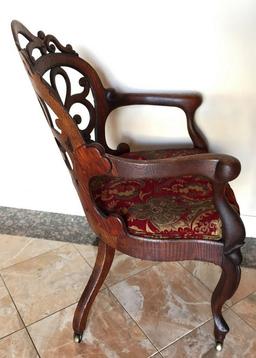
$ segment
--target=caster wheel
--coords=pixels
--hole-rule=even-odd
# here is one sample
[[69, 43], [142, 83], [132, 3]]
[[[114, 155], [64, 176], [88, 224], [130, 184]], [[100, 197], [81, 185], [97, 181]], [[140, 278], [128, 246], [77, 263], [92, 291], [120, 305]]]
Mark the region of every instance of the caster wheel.
[[83, 334], [80, 334], [74, 333], [74, 341], [75, 343], [79, 343], [83, 340], [82, 339]]
[[216, 342], [216, 344], [215, 348], [217, 352], [218, 352], [222, 351], [223, 347], [223, 344], [219, 342]]

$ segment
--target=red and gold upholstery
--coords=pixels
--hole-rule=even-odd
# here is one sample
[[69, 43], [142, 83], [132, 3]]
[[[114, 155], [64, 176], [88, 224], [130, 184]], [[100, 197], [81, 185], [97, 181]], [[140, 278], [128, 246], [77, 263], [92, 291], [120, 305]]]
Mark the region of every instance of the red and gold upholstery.
[[[120, 178], [111, 179], [110, 177], [105, 176], [95, 178], [92, 182], [92, 193], [98, 207], [106, 213], [117, 213], [122, 215], [126, 223], [129, 233], [143, 237], [163, 239], [173, 238], [174, 239], [198, 239], [219, 240], [222, 236], [221, 221], [214, 205], [213, 198], [213, 191], [212, 186], [209, 180], [203, 177], [195, 176], [187, 176], [176, 178], [149, 179], [131, 180]], [[202, 150], [197, 150], [166, 150], [148, 151], [128, 153], [124, 155], [125, 157], [139, 160], [148, 159], [165, 158], [184, 155], [202, 153]], [[239, 209], [231, 187], [227, 185], [226, 196], [231, 205], [237, 210]]]

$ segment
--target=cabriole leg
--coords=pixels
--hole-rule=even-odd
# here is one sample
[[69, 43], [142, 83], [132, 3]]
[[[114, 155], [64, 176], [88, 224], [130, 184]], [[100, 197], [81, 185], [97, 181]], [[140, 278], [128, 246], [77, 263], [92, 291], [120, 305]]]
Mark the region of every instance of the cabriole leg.
[[80, 343], [82, 339], [83, 332], [85, 328], [88, 315], [91, 307], [109, 271], [114, 258], [115, 250], [100, 239], [99, 243], [97, 256], [96, 260], [95, 265], [89, 280], [84, 290], [76, 308], [73, 320], [74, 340], [75, 342]]
[[213, 293], [211, 303], [214, 322], [214, 332], [216, 343], [216, 350], [221, 352], [223, 345], [224, 339], [229, 330], [228, 326], [222, 315], [222, 308], [225, 302], [232, 297], [236, 290], [239, 284], [241, 274], [240, 265], [242, 258], [241, 254], [240, 249], [236, 250], [228, 255], [224, 255], [223, 259], [222, 268], [222, 273], [219, 281]]

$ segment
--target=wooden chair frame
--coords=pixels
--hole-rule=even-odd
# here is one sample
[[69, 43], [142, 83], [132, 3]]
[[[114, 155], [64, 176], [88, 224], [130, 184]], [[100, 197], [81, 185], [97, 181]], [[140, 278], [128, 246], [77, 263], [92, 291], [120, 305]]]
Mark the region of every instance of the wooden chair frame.
[[[227, 183], [236, 178], [240, 172], [240, 162], [232, 156], [208, 153], [158, 160], [136, 160], [120, 157], [121, 154], [129, 151], [129, 146], [123, 142], [114, 150], [108, 147], [105, 136], [105, 122], [111, 111], [119, 107], [136, 104], [145, 104], [178, 107], [186, 113], [188, 131], [195, 148], [207, 150], [207, 145], [194, 120], [195, 112], [202, 102], [200, 93], [119, 93], [112, 89], [105, 89], [96, 72], [87, 62], [80, 58], [70, 45], [64, 47], [53, 35], [45, 35], [41, 30], [36, 37], [17, 21], [12, 21], [12, 31], [16, 45], [59, 148], [63, 156], [81, 201], [89, 224], [99, 239], [98, 255], [92, 274], [76, 308], [73, 323], [75, 341], [80, 342], [91, 306], [110, 269], [116, 249], [131, 256], [147, 260], [164, 261], [199, 260], [213, 263], [222, 267], [222, 273], [216, 288], [213, 293], [211, 303], [214, 322], [214, 332], [218, 350], [222, 350], [222, 345], [229, 328], [222, 315], [222, 308], [225, 302], [232, 297], [238, 286], [240, 279], [241, 247], [244, 241], [245, 233], [244, 226], [239, 215], [228, 202], [224, 194]], [[159, 239], [134, 236], [128, 232], [123, 218], [118, 215], [107, 215], [100, 211], [92, 197], [89, 184], [92, 177], [106, 175], [113, 177], [123, 177], [128, 179], [174, 177], [188, 175], [203, 176], [209, 179], [213, 187], [215, 205], [222, 222], [222, 239], [218, 241], [191, 239]], [[74, 103], [80, 103], [86, 107], [90, 114], [90, 120], [86, 129], [81, 130], [77, 127], [81, 120], [79, 115], [71, 117], [69, 111]], [[71, 94], [71, 84], [64, 67], [72, 68], [82, 75], [79, 83], [83, 90], [77, 94]], [[56, 75], [62, 76], [66, 83], [67, 91], [65, 100], [61, 100], [56, 84]], [[28, 40], [26, 47], [22, 48], [19, 39], [20, 34]], [[40, 57], [36, 60], [32, 54], [36, 48], [40, 51]], [[95, 104], [90, 103], [87, 97], [91, 90]], [[50, 72], [50, 83], [43, 78], [47, 71]], [[95, 130], [95, 143], [91, 138], [90, 133]], [[57, 118], [53, 119], [49, 109], [53, 111]]]

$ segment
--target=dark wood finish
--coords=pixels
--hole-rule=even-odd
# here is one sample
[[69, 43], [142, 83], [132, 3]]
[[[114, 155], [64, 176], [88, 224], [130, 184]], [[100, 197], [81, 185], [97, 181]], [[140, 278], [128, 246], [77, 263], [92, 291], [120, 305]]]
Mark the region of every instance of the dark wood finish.
[[222, 269], [222, 273], [219, 281], [213, 293], [211, 303], [214, 321], [214, 330], [215, 338], [217, 342], [223, 343], [225, 337], [229, 330], [229, 328], [222, 315], [222, 308], [225, 302], [232, 297], [236, 290], [239, 284], [241, 275], [240, 264], [242, 260], [241, 251], [238, 249], [227, 255], [223, 255], [223, 260], [221, 264]]
[[195, 112], [202, 102], [202, 94], [195, 92], [157, 93], [118, 93], [113, 89], [108, 89], [106, 93], [109, 105], [111, 110], [115, 109], [122, 106], [133, 105], [138, 104], [168, 106], [181, 108], [185, 112], [187, 120], [187, 125], [188, 131], [195, 148], [207, 149], [207, 144], [205, 139], [195, 122], [194, 117]]
[[78, 303], [75, 313], [74, 317], [73, 324], [74, 333], [80, 335], [84, 330], [86, 325], [87, 317], [89, 313], [91, 307], [108, 273], [114, 258], [115, 250], [111, 247], [107, 245], [104, 241], [100, 240], [98, 248], [98, 252], [94, 268], [88, 282]]
[[[245, 236], [244, 227], [239, 215], [228, 203], [224, 194], [227, 183], [237, 177], [240, 172], [240, 163], [235, 157], [209, 153], [168, 159], [135, 161], [117, 156], [129, 150], [129, 146], [122, 142], [115, 151], [108, 147], [105, 137], [105, 122], [110, 112], [117, 107], [138, 104], [147, 104], [180, 107], [187, 115], [187, 127], [195, 148], [207, 149], [206, 141], [195, 123], [194, 113], [203, 100], [199, 93], [118, 93], [114, 90], [104, 88], [95, 70], [86, 62], [80, 58], [70, 45], [64, 46], [52, 35], [46, 35], [40, 31], [36, 37], [17, 21], [12, 21], [12, 29], [15, 42], [50, 127], [72, 178], [91, 228], [100, 239], [99, 250], [94, 270], [76, 309], [73, 326], [76, 334], [81, 338], [91, 306], [111, 266], [115, 249], [132, 256], [143, 259], [160, 261], [199, 260], [213, 263], [222, 267], [222, 275], [212, 297], [212, 308], [215, 325], [215, 340], [222, 343], [228, 328], [221, 314], [222, 306], [233, 294], [238, 286], [240, 277], [241, 248]], [[129, 233], [122, 217], [118, 215], [107, 215], [101, 212], [94, 202], [90, 190], [90, 179], [98, 175], [107, 175], [113, 177], [138, 178], [155, 178], [188, 175], [201, 175], [209, 178], [213, 186], [215, 204], [221, 218], [223, 229], [223, 238], [218, 241], [205, 240], [159, 239], [134, 236]], [[90, 119], [86, 129], [80, 129], [79, 125], [82, 119], [79, 114], [71, 116], [70, 109], [76, 103], [81, 103], [88, 111]], [[71, 93], [71, 83], [67, 68], [75, 70], [81, 77], [79, 81], [82, 90], [76, 94]], [[66, 95], [64, 99], [60, 97], [56, 82], [56, 76], [61, 76], [66, 84]], [[23, 35], [28, 41], [26, 48], [21, 48], [18, 35]], [[36, 60], [33, 56], [35, 48], [39, 50], [41, 55]], [[91, 133], [95, 130], [95, 143], [91, 137]], [[89, 100], [88, 93], [92, 93], [93, 103]], [[45, 77], [48, 72], [48, 81]], [[54, 115], [50, 114], [50, 108]]]

